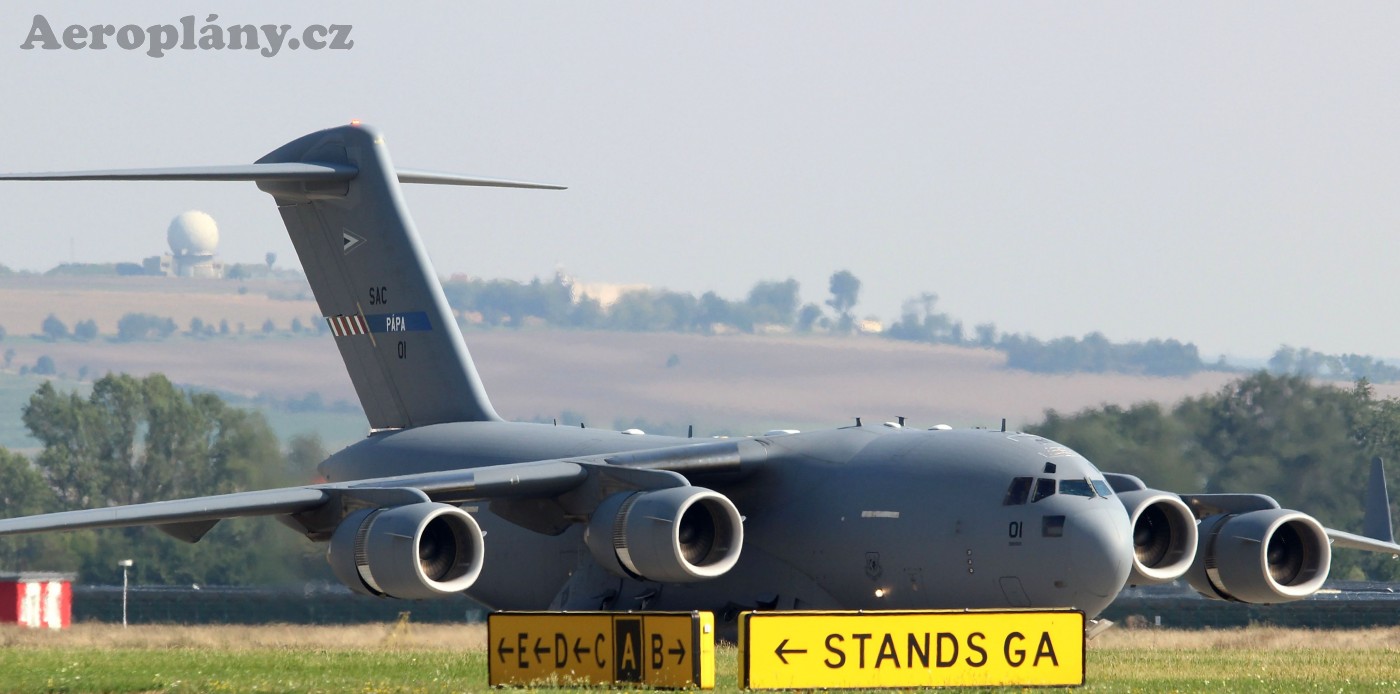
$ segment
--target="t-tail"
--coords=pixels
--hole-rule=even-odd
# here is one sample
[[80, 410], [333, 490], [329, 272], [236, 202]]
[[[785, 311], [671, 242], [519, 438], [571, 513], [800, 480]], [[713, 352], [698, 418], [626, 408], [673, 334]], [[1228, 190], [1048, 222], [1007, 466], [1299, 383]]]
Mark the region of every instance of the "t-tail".
[[0, 180], [250, 180], [274, 197], [321, 312], [329, 326], [372, 430], [397, 429], [445, 422], [498, 420], [403, 200], [399, 183], [413, 183], [555, 189], [559, 186], [395, 169], [381, 133], [367, 126], [351, 125], [321, 131], [298, 138], [249, 165], [2, 175]]

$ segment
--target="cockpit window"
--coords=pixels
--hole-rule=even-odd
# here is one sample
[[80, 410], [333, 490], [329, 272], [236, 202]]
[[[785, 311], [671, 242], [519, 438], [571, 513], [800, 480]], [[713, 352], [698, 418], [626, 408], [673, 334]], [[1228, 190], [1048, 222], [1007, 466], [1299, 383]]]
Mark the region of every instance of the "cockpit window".
[[1059, 492], [1062, 494], [1092, 498], [1096, 496], [1095, 490], [1088, 480], [1082, 479], [1075, 480], [1061, 480], [1059, 483]]
[[1027, 498], [1031, 489], [1032, 477], [1016, 477], [1012, 481], [1006, 493], [1003, 503], [1004, 506], [1017, 505], [1022, 505], [1027, 502]]
[[1109, 484], [1104, 480], [1092, 480], [1093, 487], [1098, 492], [1099, 496], [1106, 498], [1110, 498], [1113, 493]]
[[1036, 485], [1035, 492], [1032, 501], [1034, 503], [1055, 494], [1056, 488], [1056, 480], [1052, 479], [1038, 479]]

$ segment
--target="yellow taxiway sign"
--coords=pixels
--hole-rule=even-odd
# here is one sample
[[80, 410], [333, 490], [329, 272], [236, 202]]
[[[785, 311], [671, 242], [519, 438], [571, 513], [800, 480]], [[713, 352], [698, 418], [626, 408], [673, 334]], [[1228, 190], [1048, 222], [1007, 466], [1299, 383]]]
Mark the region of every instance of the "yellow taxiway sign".
[[527, 685], [552, 678], [561, 683], [600, 684], [633, 682], [655, 687], [712, 689], [714, 685], [714, 622], [712, 613], [499, 612], [488, 615], [489, 667], [490, 685]]
[[751, 689], [796, 688], [853, 688], [959, 686], [1075, 686], [1084, 684], [1084, 614], [1076, 610], [1030, 610], [1026, 611], [748, 612], [739, 615], [739, 686]]

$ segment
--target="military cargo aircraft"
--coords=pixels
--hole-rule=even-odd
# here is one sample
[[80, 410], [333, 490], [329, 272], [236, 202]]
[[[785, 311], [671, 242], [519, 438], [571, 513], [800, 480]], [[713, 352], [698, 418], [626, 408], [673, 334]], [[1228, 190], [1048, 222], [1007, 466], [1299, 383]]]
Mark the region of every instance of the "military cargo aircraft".
[[1185, 579], [1207, 598], [1272, 604], [1308, 597], [1328, 578], [1332, 546], [1395, 553], [1384, 490], [1370, 502], [1368, 537], [1327, 529], [1311, 517], [1258, 494], [1176, 494], [1149, 488], [1134, 476], [1106, 474], [1073, 450], [1038, 436], [1002, 430], [917, 429], [899, 421], [716, 441], [505, 421], [493, 409], [400, 193], [402, 183], [548, 188], [555, 186], [400, 169], [393, 165], [381, 133], [354, 123], [302, 136], [248, 165], [4, 175], [7, 180], [172, 180], [251, 181], [273, 197], [370, 424], [368, 437], [332, 455], [319, 466], [326, 483], [0, 520], [0, 534], [145, 524], [192, 543], [223, 519], [268, 514], [326, 548], [335, 576], [353, 591], [373, 596], [413, 599], [464, 594], [495, 609], [711, 610], [731, 621], [739, 610], [1072, 607], [1095, 617], [1127, 586]]

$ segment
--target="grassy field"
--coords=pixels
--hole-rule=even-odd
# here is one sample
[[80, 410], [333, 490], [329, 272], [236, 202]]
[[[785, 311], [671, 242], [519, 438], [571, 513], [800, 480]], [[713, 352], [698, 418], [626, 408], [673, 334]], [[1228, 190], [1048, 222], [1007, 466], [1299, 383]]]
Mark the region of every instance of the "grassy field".
[[[119, 626], [87, 624], [62, 632], [0, 628], [0, 692], [455, 692], [488, 690], [484, 626], [370, 625], [355, 627], [247, 627]], [[1085, 692], [1355, 692], [1400, 690], [1400, 629], [1319, 632], [1256, 627], [1247, 629], [1194, 632], [1163, 630], [1113, 630], [1090, 643]], [[735, 650], [722, 646], [718, 653], [718, 691], [735, 691]]]

